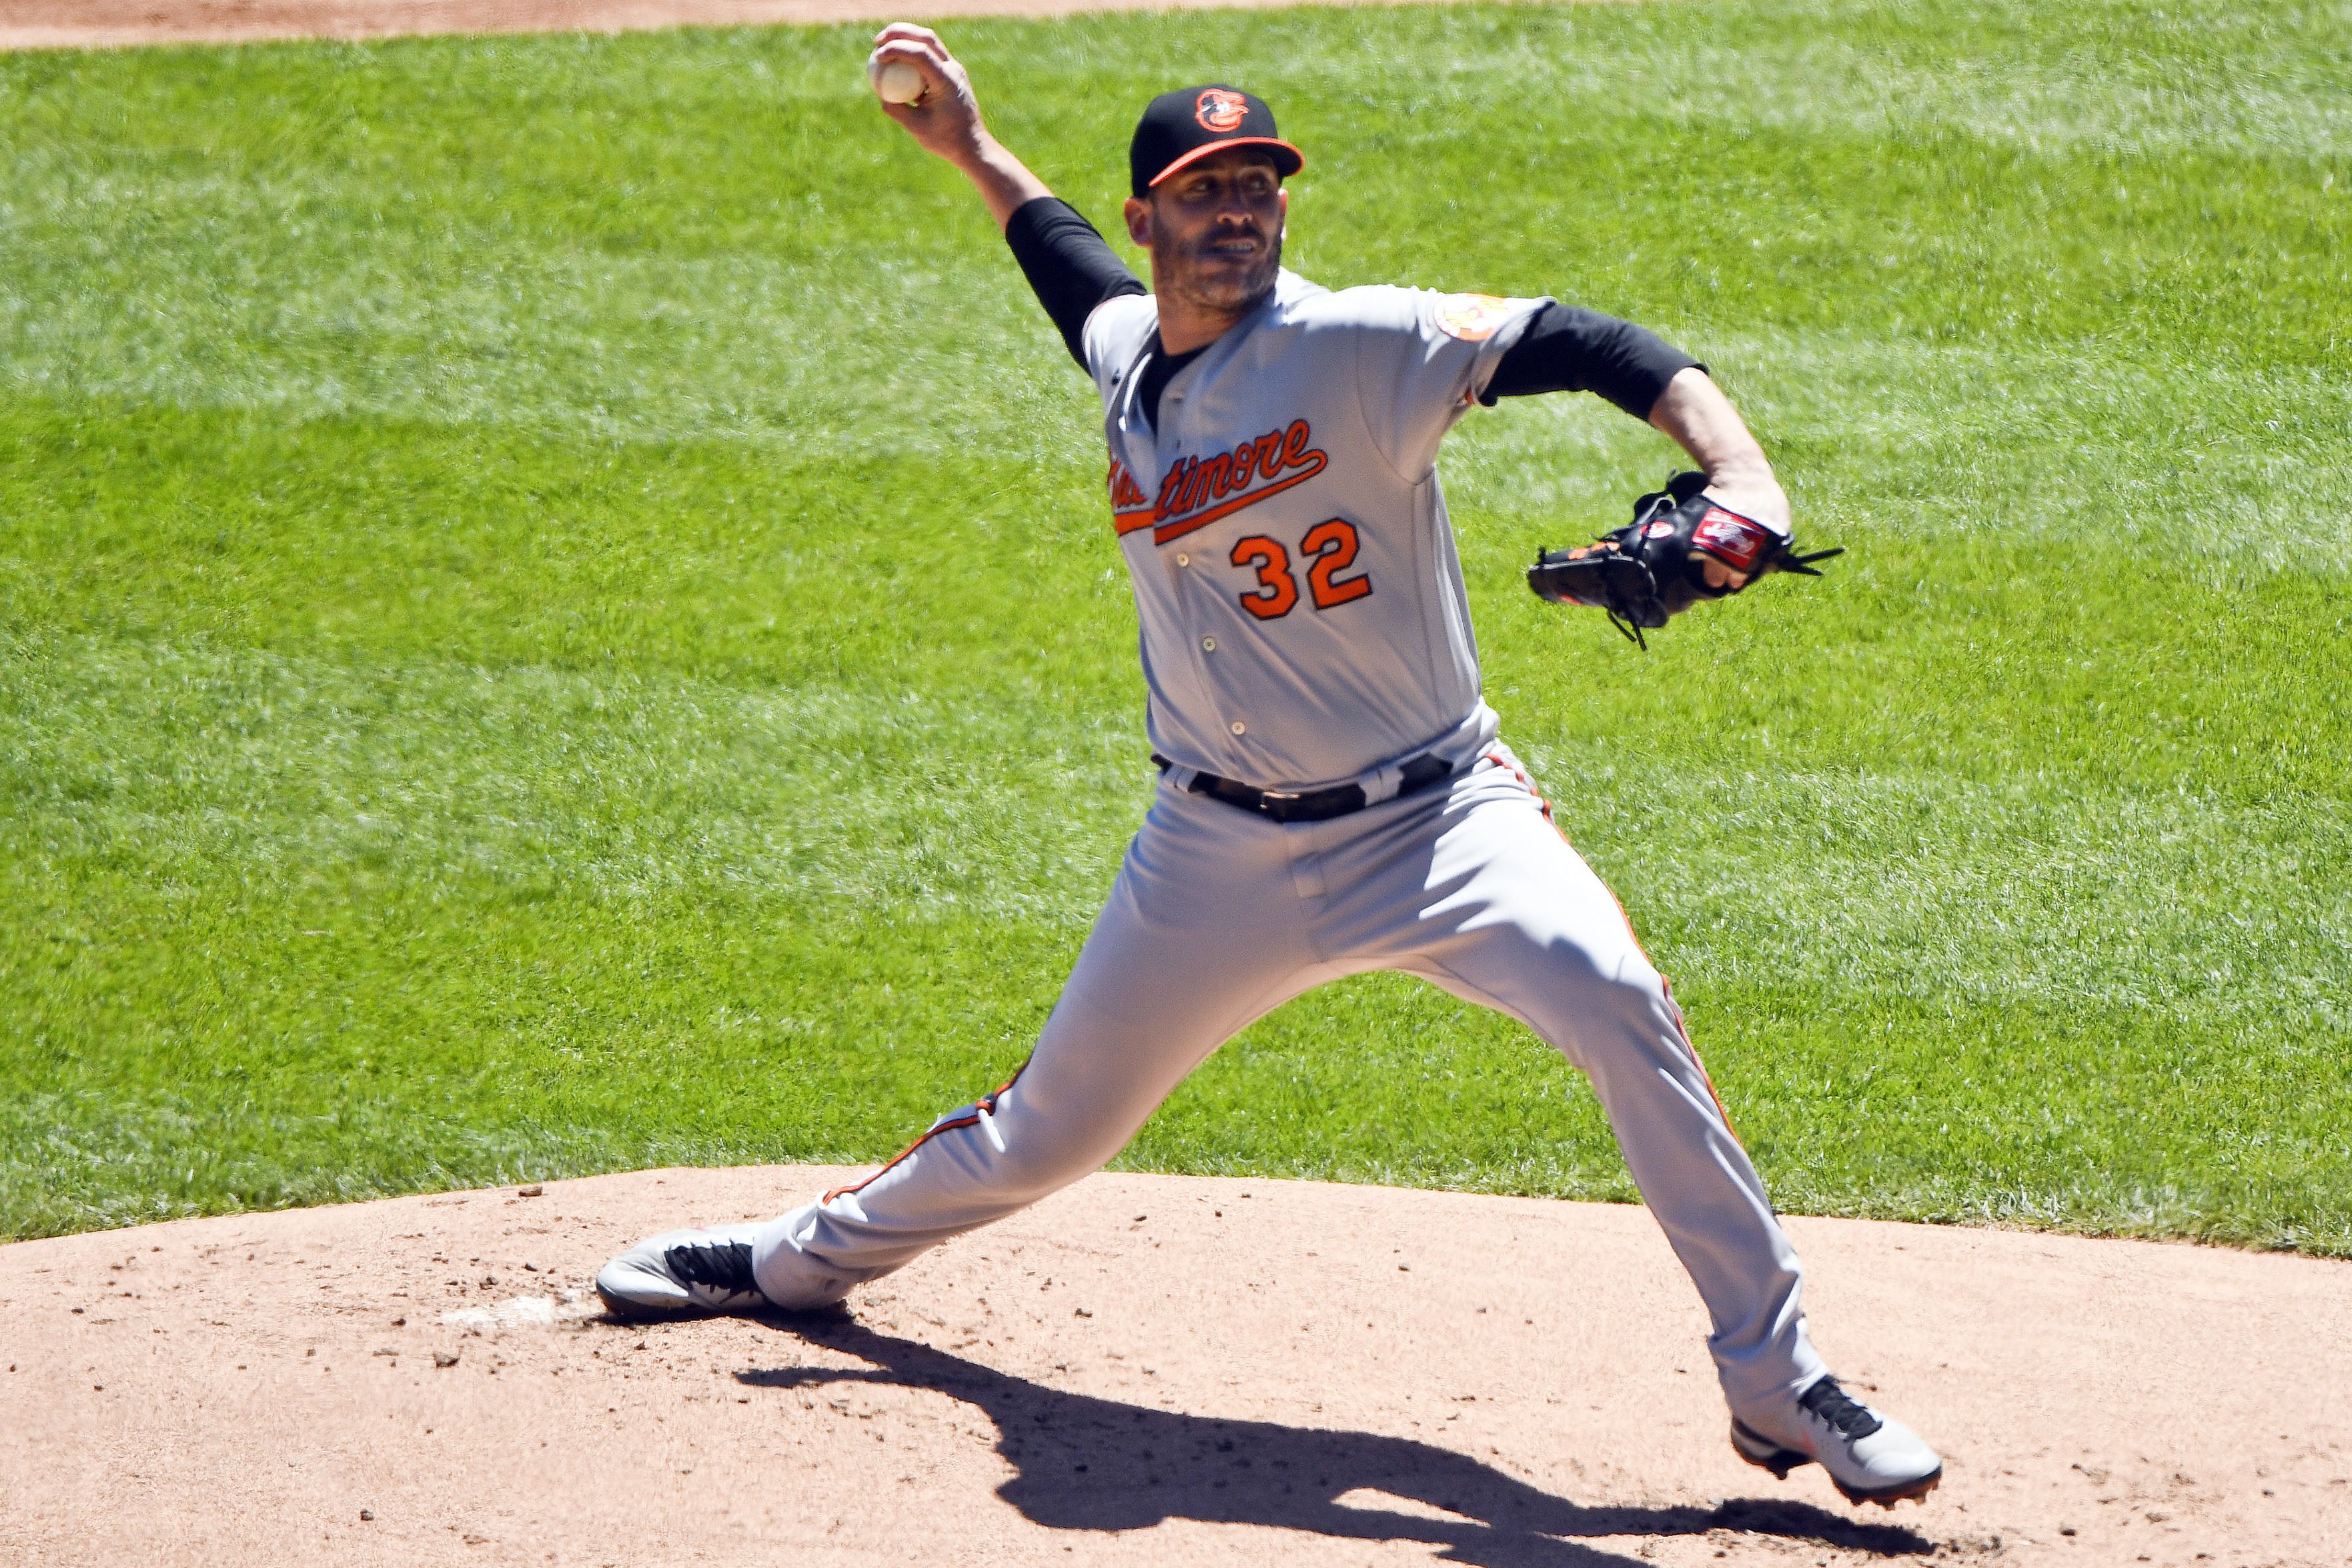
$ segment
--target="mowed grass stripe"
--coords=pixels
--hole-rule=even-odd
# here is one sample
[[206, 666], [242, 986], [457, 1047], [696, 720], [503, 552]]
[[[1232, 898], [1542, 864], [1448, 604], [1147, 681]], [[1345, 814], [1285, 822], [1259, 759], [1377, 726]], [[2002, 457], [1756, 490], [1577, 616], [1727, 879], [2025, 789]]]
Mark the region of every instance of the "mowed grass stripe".
[[[1086, 928], [1147, 790], [1131, 612], [1104, 519], [1091, 400], [961, 182], [883, 126], [861, 86], [862, 28], [17, 56], [4, 61], [0, 376], [0, 1233], [680, 1160], [878, 1157], [1020, 1061]], [[1577, 842], [1624, 894], [1785, 1208], [2136, 1231], [2352, 1252], [2347, 543], [2350, 534], [2346, 6], [1704, 5], [1325, 11], [959, 25], [997, 129], [1098, 220], [1113, 215], [1132, 107], [1176, 78], [1242, 79], [1274, 99], [1313, 161], [1296, 190], [1293, 259], [1317, 277], [1552, 293], [1652, 321], [1707, 357], [1773, 445], [1811, 538], [1852, 548], [1822, 584], [1780, 583], [1679, 623], [1644, 656], [1525, 594], [1527, 553], [1607, 525], [1669, 465], [1657, 437], [1589, 399], [1516, 403], [1467, 421], [1445, 464], [1495, 698]], [[1129, 1165], [1630, 1197], [1590, 1092], [1523, 1032], [1406, 981], [1373, 977], [1295, 1003], [1217, 1056], [1142, 1134]]]
[[[1122, 190], [1129, 101], [1179, 68], [1241, 74], [1281, 92], [1318, 156], [1299, 185], [1294, 254], [1319, 277], [1564, 292], [1710, 341], [1776, 327], [2017, 349], [2065, 341], [2092, 364], [2138, 355], [2341, 367], [2343, 137], [2352, 122], [2338, 5], [2236, 8], [1709, 5], [1689, 19], [1653, 7], [1465, 7], [1253, 16], [1230, 30], [1185, 16], [967, 23], [958, 35], [1002, 82], [992, 120], [1072, 197], [1107, 222]], [[1057, 357], [961, 177], [882, 131], [858, 72], [857, 28], [17, 56], [8, 62], [19, 182], [0, 207], [24, 250], [11, 278], [12, 382], [173, 401], [591, 424], [674, 436], [709, 427], [919, 444], [943, 417], [961, 438], [998, 440], [1032, 427], [1027, 376]], [[913, 381], [934, 418], [909, 421], [887, 389]]]
[[[119, 1218], [156, 1213], [152, 1189], [197, 1177], [259, 1201], [316, 1200], [367, 1189], [404, 1159], [446, 1176], [446, 1138], [501, 1172], [588, 1169], [627, 1159], [807, 1157], [890, 1134], [942, 1073], [1015, 1063], [1099, 896], [1139, 790], [1130, 737], [1067, 727], [1022, 750], [988, 716], [835, 694], [753, 695], [705, 683], [419, 664], [369, 668], [149, 645], [128, 656], [96, 642], [11, 647], [0, 704], [17, 771], [6, 889], [45, 939], [8, 999], [37, 1061], [74, 1070], [80, 1093], [34, 1092], [5, 1182], [18, 1204]], [[2342, 907], [2305, 885], [2304, 856], [2341, 860], [2348, 826], [2115, 793], [2084, 802], [1902, 776], [1699, 776], [1571, 753], [1538, 761], [1589, 782], [1562, 813], [1671, 963], [1749, 1140], [1812, 1209], [2167, 1228], [2259, 1240], [2342, 1240], [2295, 1193], [2315, 1170], [2342, 1180], [2341, 1007], [2325, 967], [2346, 942]], [[1592, 1105], [1540, 1048], [1415, 986], [1376, 982], [1287, 1012], [1208, 1069], [1131, 1156], [1150, 1168], [1267, 1169], [1513, 1190], [1624, 1194]], [[1637, 824], [1662, 812], [1707, 823], [1704, 863], [1648, 841]], [[2228, 1168], [2196, 1171], [2149, 1121], [2235, 1150]], [[112, 1015], [112, 1049], [98, 1059], [67, 1047], [79, 1023]], [[2259, 1232], [2216, 1221], [2253, 1192], [2274, 1207]], [[2036, 1177], [1991, 1192], [1953, 1175], [1990, 1165]], [[2122, 862], [2100, 821], [2157, 848]], [[1095, 806], [1091, 822], [1043, 804], [1069, 793]], [[1815, 846], [1801, 879], [1772, 850]], [[938, 755], [972, 758], [961, 778], [932, 777]], [[2127, 1183], [2068, 1182], [2086, 1160]]]
[[[423, 656], [862, 691], [878, 702], [954, 690], [1029, 709], [1077, 701], [1127, 734], [1137, 729], [1132, 607], [1105, 534], [1098, 472], [977, 455], [960, 462], [802, 460], [724, 440], [605, 443], [351, 417], [285, 426], [248, 412], [123, 410], [106, 419], [30, 400], [13, 410], [0, 482], [14, 548], [0, 559], [0, 606], [21, 623], [117, 636], [215, 639], [295, 654], [396, 660]], [[1532, 543], [1578, 538], [1571, 516], [1612, 519], [1657, 441], [1591, 401], [1506, 409], [1464, 435], [1456, 491], [1494, 699], [1521, 740], [1592, 736], [1670, 761], [1674, 729], [1702, 735], [1712, 759], [1752, 768], [1920, 768], [1990, 782], [2039, 774], [2258, 802], [2290, 790], [2326, 812], [2347, 793], [2337, 695], [2352, 679], [2344, 581], [2313, 542], [2231, 523], [2237, 500], [2264, 514], [2297, 508], [2294, 475], [2235, 438], [2214, 443], [2215, 463], [2147, 468], [2153, 497], [2074, 465], [2077, 447], [2029, 413], [1998, 444], [1916, 434], [1907, 460], [1839, 484], [1835, 436], [1808, 434], [1793, 463], [1810, 538], [1849, 545], [1826, 584], [1769, 583], [1728, 612], [1687, 618], [1638, 659], [1595, 617], [1566, 618], [1526, 594], [1519, 578]], [[2168, 491], [2210, 501], [2199, 538], [2168, 539]], [[1518, 474], [1544, 480], [1531, 497], [1510, 493]], [[1973, 407], [1948, 381], [1944, 406]], [[2083, 518], [2116, 518], [2096, 538]]]

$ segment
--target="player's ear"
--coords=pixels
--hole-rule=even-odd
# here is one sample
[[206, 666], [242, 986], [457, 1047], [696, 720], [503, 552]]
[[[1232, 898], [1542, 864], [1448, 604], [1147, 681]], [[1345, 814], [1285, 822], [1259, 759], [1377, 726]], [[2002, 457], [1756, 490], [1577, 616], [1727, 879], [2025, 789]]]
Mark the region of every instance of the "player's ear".
[[1130, 197], [1124, 204], [1123, 214], [1129, 239], [1139, 247], [1150, 248], [1151, 242], [1151, 204], [1144, 200]]

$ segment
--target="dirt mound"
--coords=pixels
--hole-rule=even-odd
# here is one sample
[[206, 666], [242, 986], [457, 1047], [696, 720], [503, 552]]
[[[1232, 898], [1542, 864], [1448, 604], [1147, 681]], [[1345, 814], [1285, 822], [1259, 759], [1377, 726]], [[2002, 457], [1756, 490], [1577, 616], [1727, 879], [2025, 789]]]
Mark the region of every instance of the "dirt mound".
[[1779, 1483], [1732, 1457], [1693, 1293], [1641, 1208], [1309, 1184], [1103, 1175], [853, 1297], [849, 1312], [806, 1320], [714, 1321], [644, 1329], [605, 1322], [585, 1287], [604, 1257], [652, 1229], [772, 1214], [840, 1174], [783, 1167], [645, 1173], [497, 1191], [184, 1222], [1, 1247], [0, 1560], [64, 1564], [1116, 1563], [1848, 1563], [1933, 1552], [2082, 1563], [2330, 1563], [2352, 1562], [2352, 1265], [2179, 1246], [1820, 1219], [1790, 1222], [1810, 1266], [1818, 1336], [1840, 1373], [1924, 1429], [1948, 1456], [1946, 1486], [1925, 1506], [1857, 1513], [1811, 1469]]

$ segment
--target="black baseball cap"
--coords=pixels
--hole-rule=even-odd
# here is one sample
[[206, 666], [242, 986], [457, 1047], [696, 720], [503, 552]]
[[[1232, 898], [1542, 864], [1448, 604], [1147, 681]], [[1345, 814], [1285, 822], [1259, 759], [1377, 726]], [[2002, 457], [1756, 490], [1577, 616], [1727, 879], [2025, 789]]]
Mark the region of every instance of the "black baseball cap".
[[1152, 100], [1139, 120], [1130, 147], [1131, 194], [1143, 199], [1150, 187], [1204, 157], [1232, 147], [1263, 147], [1269, 151], [1278, 172], [1286, 178], [1303, 168], [1303, 154], [1294, 146], [1279, 138], [1271, 109], [1257, 97], [1229, 86], [1213, 84], [1164, 93]]

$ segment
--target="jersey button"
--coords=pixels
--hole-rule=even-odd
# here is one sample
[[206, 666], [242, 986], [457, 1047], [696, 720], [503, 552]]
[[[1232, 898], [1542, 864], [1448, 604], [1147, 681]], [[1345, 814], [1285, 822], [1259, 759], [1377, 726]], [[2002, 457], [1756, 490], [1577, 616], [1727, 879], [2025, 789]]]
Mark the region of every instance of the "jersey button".
[[1236, 720], [1230, 725], [1231, 733], [1237, 737], [1244, 734], [1246, 727], [1244, 722]]
[[1212, 636], [1203, 638], [1202, 644], [1204, 651], [1213, 653], [1217, 648], [1217, 641]]
[[1190, 561], [1189, 554], [1180, 552], [1176, 559], [1176, 564], [1181, 568], [1189, 567]]

